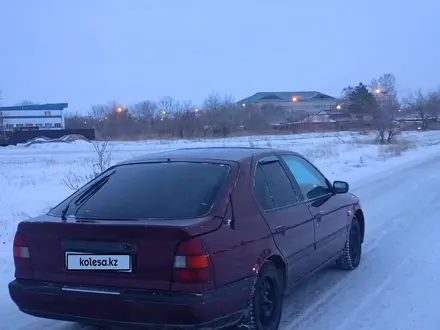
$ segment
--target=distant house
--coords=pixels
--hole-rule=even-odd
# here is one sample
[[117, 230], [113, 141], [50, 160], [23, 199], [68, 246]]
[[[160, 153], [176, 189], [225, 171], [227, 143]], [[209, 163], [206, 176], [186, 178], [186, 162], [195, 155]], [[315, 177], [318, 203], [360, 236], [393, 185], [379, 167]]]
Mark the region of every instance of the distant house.
[[42, 129], [60, 130], [65, 128], [65, 124], [63, 110], [68, 107], [68, 103], [57, 103], [55, 104], [38, 104], [0, 107], [0, 130], [4, 130], [8, 131], [11, 130], [31, 128]]
[[311, 114], [315, 114], [321, 111], [337, 109], [338, 105], [338, 99], [320, 92], [314, 91], [299, 91], [297, 92], [259, 92], [241, 100], [237, 103], [239, 106], [244, 107], [250, 105], [262, 107], [267, 106], [281, 107], [287, 110], [299, 111], [303, 111]]
[[336, 110], [322, 110], [322, 111], [307, 117], [300, 121], [298, 122], [301, 123], [325, 123], [334, 122], [332, 123], [341, 122], [349, 122], [353, 120], [353, 117], [348, 113], [344, 111]]

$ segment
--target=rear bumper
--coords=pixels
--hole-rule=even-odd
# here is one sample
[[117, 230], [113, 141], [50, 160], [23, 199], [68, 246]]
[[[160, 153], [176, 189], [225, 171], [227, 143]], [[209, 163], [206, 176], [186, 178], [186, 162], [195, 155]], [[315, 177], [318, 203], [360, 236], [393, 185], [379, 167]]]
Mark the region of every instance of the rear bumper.
[[95, 325], [148, 326], [171, 329], [178, 328], [198, 329], [207, 327], [216, 328], [234, 324], [240, 320], [247, 308], [254, 278], [248, 278], [202, 294], [132, 290], [119, 289], [103, 292], [104, 288], [97, 288], [93, 293], [91, 288], [82, 290], [79, 286], [74, 287], [68, 286], [75, 291], [66, 291], [66, 286], [59, 284], [26, 280], [15, 280], [8, 284], [11, 298], [22, 312], [37, 317]]

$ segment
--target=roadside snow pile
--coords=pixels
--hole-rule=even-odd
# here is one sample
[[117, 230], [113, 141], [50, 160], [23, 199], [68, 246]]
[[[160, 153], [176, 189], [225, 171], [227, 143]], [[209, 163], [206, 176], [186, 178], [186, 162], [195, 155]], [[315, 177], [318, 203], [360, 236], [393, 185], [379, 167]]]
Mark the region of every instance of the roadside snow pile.
[[68, 135], [65, 135], [63, 136], [58, 140], [68, 142], [73, 142], [81, 140], [82, 141], [90, 142], [90, 140], [81, 135], [77, 134], [72, 134]]
[[40, 137], [31, 140], [24, 144], [25, 147], [27, 147], [38, 144], [58, 143], [67, 143], [69, 142], [58, 140], [60, 139], [51, 139], [45, 138], [47, 139], [41, 138]]
[[58, 138], [38, 137], [34, 138], [23, 144], [24, 147], [28, 147], [37, 144], [58, 143], [69, 143], [79, 141], [83, 141], [90, 142], [88, 139], [81, 135], [73, 134], [71, 135], [67, 135], [60, 137], [62, 138]]

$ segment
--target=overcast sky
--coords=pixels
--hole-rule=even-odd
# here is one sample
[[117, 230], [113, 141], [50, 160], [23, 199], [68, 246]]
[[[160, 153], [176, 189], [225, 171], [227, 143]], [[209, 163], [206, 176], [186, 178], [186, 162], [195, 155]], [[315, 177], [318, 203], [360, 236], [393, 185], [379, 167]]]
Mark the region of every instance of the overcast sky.
[[341, 0], [110, 0], [0, 0], [0, 87], [3, 91], [3, 105], [12, 104], [25, 100], [44, 103], [68, 102], [70, 111], [88, 111], [91, 104], [116, 100], [124, 104], [170, 95], [178, 99], [190, 99], [199, 104], [210, 91], [232, 94], [237, 100], [259, 91], [290, 91], [315, 90], [337, 96], [345, 85], [369, 82], [372, 77], [388, 72], [395, 73], [402, 93], [416, 88], [431, 89], [440, 85], [440, 0], [373, 0], [365, 1]]

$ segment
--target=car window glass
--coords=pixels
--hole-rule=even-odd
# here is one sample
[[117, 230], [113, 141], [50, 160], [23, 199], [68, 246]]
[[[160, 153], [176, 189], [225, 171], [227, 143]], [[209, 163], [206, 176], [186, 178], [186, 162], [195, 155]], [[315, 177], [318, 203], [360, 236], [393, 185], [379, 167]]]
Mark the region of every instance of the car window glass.
[[303, 194], [306, 199], [311, 199], [326, 195], [329, 193], [329, 187], [325, 178], [308, 162], [302, 158], [297, 156], [291, 155], [284, 155], [280, 157], [283, 159], [295, 178]]
[[270, 210], [274, 208], [274, 206], [270, 190], [263, 172], [260, 166], [257, 166], [256, 170], [254, 183], [256, 195], [259, 202], [264, 211]]
[[298, 199], [291, 183], [286, 173], [280, 163], [277, 160], [276, 162], [264, 163], [260, 165], [266, 179], [273, 201], [275, 208], [280, 208], [297, 203]]
[[[113, 175], [88, 199], [77, 209], [76, 216], [80, 218], [93, 218], [113, 220], [161, 219], [173, 219], [194, 218], [204, 216], [210, 212], [222, 188], [226, 182], [230, 169], [229, 165], [219, 164], [180, 162], [172, 162], [168, 163], [145, 163], [124, 165], [115, 167]], [[68, 199], [52, 210], [52, 214], [59, 215], [61, 211], [71, 199]]]

